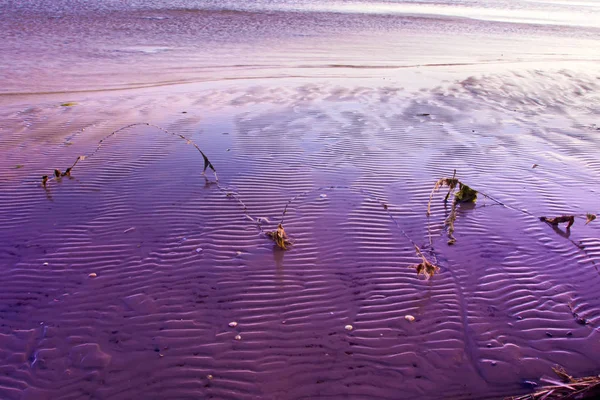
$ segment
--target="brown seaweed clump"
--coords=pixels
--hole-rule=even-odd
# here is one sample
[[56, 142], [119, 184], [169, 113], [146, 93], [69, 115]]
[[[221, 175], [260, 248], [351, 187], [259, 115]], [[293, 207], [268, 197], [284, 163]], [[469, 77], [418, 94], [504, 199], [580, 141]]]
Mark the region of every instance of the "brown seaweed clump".
[[421, 263], [409, 266], [417, 271], [417, 275], [423, 274], [427, 280], [431, 278], [435, 273], [439, 271], [439, 267], [429, 261], [423, 254], [418, 246], [414, 245], [417, 255], [423, 259]]
[[277, 230], [273, 231], [266, 232], [266, 235], [270, 237], [276, 244], [279, 248], [283, 250], [287, 250], [287, 246], [292, 244], [290, 240], [289, 240], [287, 235], [281, 223], [277, 226]]

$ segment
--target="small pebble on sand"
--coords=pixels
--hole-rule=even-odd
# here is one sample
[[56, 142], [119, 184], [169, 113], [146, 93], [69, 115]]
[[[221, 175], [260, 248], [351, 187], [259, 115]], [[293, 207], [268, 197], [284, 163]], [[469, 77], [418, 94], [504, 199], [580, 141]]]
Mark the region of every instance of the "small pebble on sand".
[[410, 322], [414, 322], [415, 321], [415, 317], [411, 315], [407, 315], [406, 314], [405, 319]]
[[93, 278], [97, 277], [97, 274], [95, 273], [90, 273], [88, 276], [91, 278]]
[[233, 321], [228, 324], [230, 328], [231, 327], [235, 327], [239, 324], [235, 321]]
[[242, 339], [241, 335], [236, 335], [235, 338], [235, 340], [241, 340]]
[[353, 326], [351, 325], [346, 325], [345, 328], [345, 330], [349, 331], [353, 330]]

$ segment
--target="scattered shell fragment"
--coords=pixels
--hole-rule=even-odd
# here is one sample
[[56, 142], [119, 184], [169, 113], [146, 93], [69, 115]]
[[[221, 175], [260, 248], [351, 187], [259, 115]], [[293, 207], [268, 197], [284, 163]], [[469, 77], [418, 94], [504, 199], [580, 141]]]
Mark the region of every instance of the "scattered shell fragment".
[[240, 336], [239, 334], [235, 336], [235, 340], [241, 340], [242, 339], [241, 334]]
[[231, 327], [235, 327], [239, 324], [235, 321], [233, 321], [228, 324], [230, 328]]
[[48, 266], [50, 264], [48, 262], [44, 262], [43, 264], [44, 266]]
[[210, 380], [214, 379], [214, 376], [210, 374], [209, 374], [206, 376], [208, 380]]
[[411, 315], [405, 315], [405, 319], [410, 322], [414, 322], [415, 321], [415, 317]]
[[91, 278], [93, 278], [97, 277], [97, 274], [95, 273], [90, 273], [88, 276]]
[[198, 253], [202, 253], [203, 251], [203, 249], [201, 248], [197, 248], [195, 251]]
[[345, 330], [349, 331], [353, 330], [353, 326], [351, 325], [346, 325], [345, 328]]

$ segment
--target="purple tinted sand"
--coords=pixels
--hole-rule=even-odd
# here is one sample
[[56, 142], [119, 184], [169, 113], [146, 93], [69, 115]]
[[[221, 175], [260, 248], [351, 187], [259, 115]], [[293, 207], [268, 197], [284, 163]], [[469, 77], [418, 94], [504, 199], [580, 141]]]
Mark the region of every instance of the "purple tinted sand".
[[[448, 246], [442, 223], [447, 214], [441, 195], [434, 198], [431, 217], [424, 213], [433, 182], [457, 169], [460, 179], [518, 209], [526, 209], [535, 216], [599, 211], [596, 183], [600, 173], [597, 129], [591, 116], [598, 114], [598, 81], [592, 74], [522, 72], [461, 80], [424, 92], [406, 91], [383, 80], [267, 83], [225, 85], [212, 90], [194, 85], [118, 95], [102, 94], [76, 97], [77, 105], [62, 108], [63, 96], [39, 98], [35, 106], [7, 105], [1, 110], [0, 215], [0, 399], [261, 398], [356, 398], [491, 399], [526, 391], [521, 382], [551, 374], [551, 365], [562, 364], [572, 375], [593, 374], [600, 369], [598, 273], [599, 225], [578, 220], [570, 232], [556, 231], [536, 218], [480, 198], [475, 206], [459, 208], [454, 246]], [[94, 151], [97, 141], [119, 127], [144, 120], [194, 139], [219, 172], [219, 190], [210, 174], [202, 175], [203, 160], [192, 146], [151, 127], [137, 126], [109, 138], [98, 153], [79, 163], [72, 174], [41, 188], [41, 175], [68, 167], [77, 156]], [[427, 282], [408, 267], [419, 260], [402, 230], [421, 247], [428, 247], [430, 233], [441, 271]], [[262, 220], [263, 229], [275, 229], [287, 200], [300, 194], [288, 209], [284, 227], [294, 243], [289, 251], [279, 251], [246, 215]], [[590, 323], [578, 324], [573, 309]]]

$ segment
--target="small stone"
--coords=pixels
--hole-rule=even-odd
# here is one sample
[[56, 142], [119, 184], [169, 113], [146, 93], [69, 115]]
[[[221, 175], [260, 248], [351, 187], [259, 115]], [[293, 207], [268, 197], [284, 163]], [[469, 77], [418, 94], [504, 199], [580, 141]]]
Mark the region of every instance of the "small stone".
[[492, 346], [489, 342], [487, 345], [488, 348], [491, 348]]
[[327, 198], [327, 195], [325, 194], [320, 194], [319, 198], [320, 197], [322, 199]]
[[410, 322], [414, 322], [415, 321], [415, 317], [411, 315], [405, 315], [405, 317], [404, 317], [406, 320]]
[[232, 328], [237, 326], [238, 324], [237, 322], [233, 321], [228, 324], [230, 328], [231, 326]]
[[496, 366], [497, 364], [497, 362], [496, 361], [492, 361], [491, 364], [492, 366]]
[[351, 325], [346, 325], [345, 328], [345, 330], [349, 331], [353, 330], [353, 326]]
[[44, 266], [48, 266], [50, 264], [48, 262], [44, 262], [43, 264]]
[[241, 340], [242, 339], [241, 334], [240, 336], [239, 334], [235, 336], [235, 340]]
[[214, 376], [210, 374], [205, 377], [209, 380], [213, 380], [214, 378]]
[[546, 334], [546, 336], [551, 338], [552, 337], [554, 336], [549, 332], [544, 333]]
[[97, 276], [97, 274], [95, 273], [90, 273], [88, 276], [91, 278], [96, 278]]
[[197, 248], [195, 251], [198, 253], [202, 253], [203, 251], [203, 249], [201, 248]]

